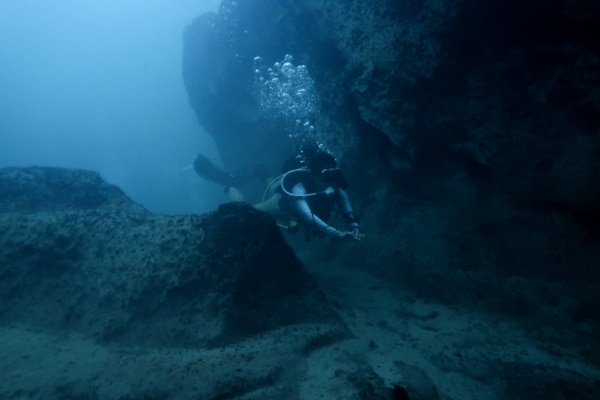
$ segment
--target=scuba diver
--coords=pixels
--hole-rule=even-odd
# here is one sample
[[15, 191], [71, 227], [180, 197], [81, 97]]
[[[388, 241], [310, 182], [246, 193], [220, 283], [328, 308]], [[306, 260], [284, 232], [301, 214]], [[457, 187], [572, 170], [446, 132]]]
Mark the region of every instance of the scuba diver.
[[[314, 150], [306, 158], [293, 157], [284, 163], [283, 172], [279, 177], [272, 180], [264, 191], [262, 202], [253, 206], [269, 214], [278, 221], [285, 220], [285, 224], [277, 223], [281, 227], [295, 234], [301, 225], [305, 228], [306, 240], [310, 240], [312, 235], [340, 238], [352, 238], [358, 241], [364, 237], [360, 232], [358, 220], [355, 216], [346, 191], [348, 184], [334, 157], [326, 151]], [[225, 185], [232, 201], [244, 201], [243, 196], [237, 187], [240, 182], [234, 175], [221, 171], [203, 156], [199, 154], [194, 163], [194, 169], [203, 178]], [[335, 208], [348, 224], [348, 231], [341, 231], [326, 223]]]

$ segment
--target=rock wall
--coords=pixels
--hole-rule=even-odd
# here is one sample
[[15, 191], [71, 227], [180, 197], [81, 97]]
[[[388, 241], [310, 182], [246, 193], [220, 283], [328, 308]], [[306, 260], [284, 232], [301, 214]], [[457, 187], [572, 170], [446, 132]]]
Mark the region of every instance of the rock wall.
[[[184, 35], [184, 77], [192, 105], [201, 122], [215, 138], [230, 168], [241, 162], [265, 160], [264, 151], [288, 152], [280, 126], [270, 126], [259, 118], [256, 101], [252, 94], [252, 59], [259, 54], [269, 65], [287, 53], [294, 55], [296, 62], [305, 64], [314, 77], [322, 101], [316, 126], [327, 146], [357, 172], [366, 162], [371, 173], [393, 178], [400, 184], [406, 170], [433, 181], [432, 172], [467, 173], [471, 180], [490, 178], [496, 190], [509, 190], [509, 195], [529, 199], [541, 191], [548, 207], [571, 208], [585, 196], [585, 208], [597, 218], [593, 205], [600, 195], [592, 184], [597, 168], [598, 140], [595, 134], [599, 126], [596, 88], [598, 57], [593, 39], [593, 20], [599, 15], [598, 5], [557, 0], [523, 5], [515, 1], [495, 1], [484, 5], [474, 0], [449, 0], [397, 2], [382, 0], [368, 2], [260, 0], [249, 3], [224, 1], [219, 14], [205, 14], [188, 27]], [[565, 191], [560, 182], [571, 182]]]
[[242, 203], [228, 203], [211, 214], [180, 216], [154, 215], [132, 202], [117, 188], [107, 184], [94, 172], [48, 168], [0, 169], [0, 325], [17, 324], [46, 332], [78, 332], [101, 342], [161, 346], [210, 346], [234, 341], [273, 329], [302, 322], [337, 323], [337, 319], [313, 281], [269, 217]]
[[[536, 1], [525, 4], [513, 0], [484, 2], [473, 0], [374, 1], [262, 0], [239, 3], [225, 0], [218, 14], [205, 15], [188, 26], [184, 35], [184, 77], [190, 100], [200, 122], [214, 136], [230, 170], [246, 162], [268, 160], [270, 169], [277, 170], [280, 155], [290, 150], [281, 142], [283, 127], [267, 123], [252, 95], [252, 59], [259, 54], [268, 65], [290, 53], [311, 72], [321, 101], [315, 125], [327, 148], [337, 155], [351, 182], [350, 192], [370, 242], [343, 259], [350, 265], [396, 279], [405, 286], [407, 273], [411, 274], [409, 289], [467, 303], [481, 294], [474, 288], [497, 287], [493, 282], [507, 278], [541, 279], [549, 283], [562, 282], [568, 286], [549, 297], [562, 298], [566, 293], [577, 298], [568, 315], [600, 303], [595, 291], [600, 228], [600, 186], [597, 182], [600, 171], [600, 129], [598, 93], [599, 50], [593, 38], [600, 9], [594, 2]], [[508, 289], [488, 295], [492, 302], [515, 291]], [[465, 291], [455, 292], [456, 282], [464, 282]], [[598, 313], [586, 312], [586, 318], [598, 319]], [[455, 273], [464, 278], [444, 281]], [[491, 277], [482, 285], [481, 274]], [[445, 286], [449, 291], [439, 291], [436, 285]]]

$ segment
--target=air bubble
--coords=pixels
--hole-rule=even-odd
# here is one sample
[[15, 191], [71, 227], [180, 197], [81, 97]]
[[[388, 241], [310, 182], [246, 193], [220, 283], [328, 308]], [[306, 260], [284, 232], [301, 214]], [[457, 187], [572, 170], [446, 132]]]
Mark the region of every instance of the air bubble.
[[284, 63], [281, 69], [281, 72], [286, 75], [289, 76], [293, 75], [295, 72], [295, 70], [292, 64], [288, 62], [287, 62], [285, 63]]
[[318, 109], [318, 99], [312, 78], [304, 65], [296, 66], [292, 63], [293, 58], [290, 54], [286, 54], [283, 61], [275, 62], [271, 67], [265, 66], [262, 58], [258, 56], [254, 58], [254, 72], [255, 78], [254, 93], [262, 114], [267, 118], [284, 123], [288, 135], [300, 150], [305, 143], [317, 144], [321, 141], [317, 139], [314, 126], [310, 122]]

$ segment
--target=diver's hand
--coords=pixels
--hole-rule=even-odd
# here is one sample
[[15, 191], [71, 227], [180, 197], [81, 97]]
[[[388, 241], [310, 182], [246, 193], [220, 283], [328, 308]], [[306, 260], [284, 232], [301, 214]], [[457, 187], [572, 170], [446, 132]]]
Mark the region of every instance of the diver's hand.
[[356, 240], [360, 240], [364, 238], [365, 236], [364, 234], [360, 233], [359, 228], [353, 228], [351, 232], [354, 239]]
[[358, 228], [353, 228], [352, 231], [348, 231], [344, 232], [342, 238], [350, 238], [356, 240], [360, 240], [364, 238], [366, 236], [360, 232]]

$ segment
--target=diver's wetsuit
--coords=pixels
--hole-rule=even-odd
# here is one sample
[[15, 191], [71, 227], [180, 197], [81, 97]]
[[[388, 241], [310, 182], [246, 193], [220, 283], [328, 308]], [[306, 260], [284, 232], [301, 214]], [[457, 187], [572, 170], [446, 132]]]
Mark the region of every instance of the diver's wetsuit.
[[[255, 207], [270, 214], [275, 218], [295, 218], [305, 226], [308, 239], [312, 233], [336, 237], [346, 237], [350, 232], [343, 232], [329, 225], [325, 222], [329, 217], [335, 205], [346, 221], [353, 235], [358, 234], [359, 225], [355, 217], [347, 194], [345, 190], [348, 184], [336, 165], [335, 159], [328, 153], [317, 151], [309, 163], [314, 172], [304, 166], [297, 165], [298, 157], [291, 157], [284, 165], [284, 173], [281, 177], [269, 184], [265, 193], [270, 196], [267, 200], [255, 205]], [[236, 175], [223, 172], [206, 157], [200, 154], [196, 158], [194, 164], [195, 171], [203, 178], [225, 185], [228, 189], [232, 201], [243, 201], [243, 196], [236, 186], [243, 180]], [[284, 178], [286, 179], [286, 188], [282, 187]]]
[[347, 194], [345, 190], [339, 187], [328, 186], [323, 193], [318, 196], [305, 198], [301, 197], [308, 193], [304, 182], [298, 182], [292, 188], [290, 192], [299, 197], [291, 197], [282, 195], [279, 201], [279, 205], [284, 214], [293, 216], [300, 220], [309, 231], [311, 231], [333, 237], [343, 237], [345, 233], [327, 224], [324, 220], [328, 218], [335, 204], [339, 211], [346, 221], [351, 229], [358, 228], [358, 223], [354, 216], [352, 208]]

